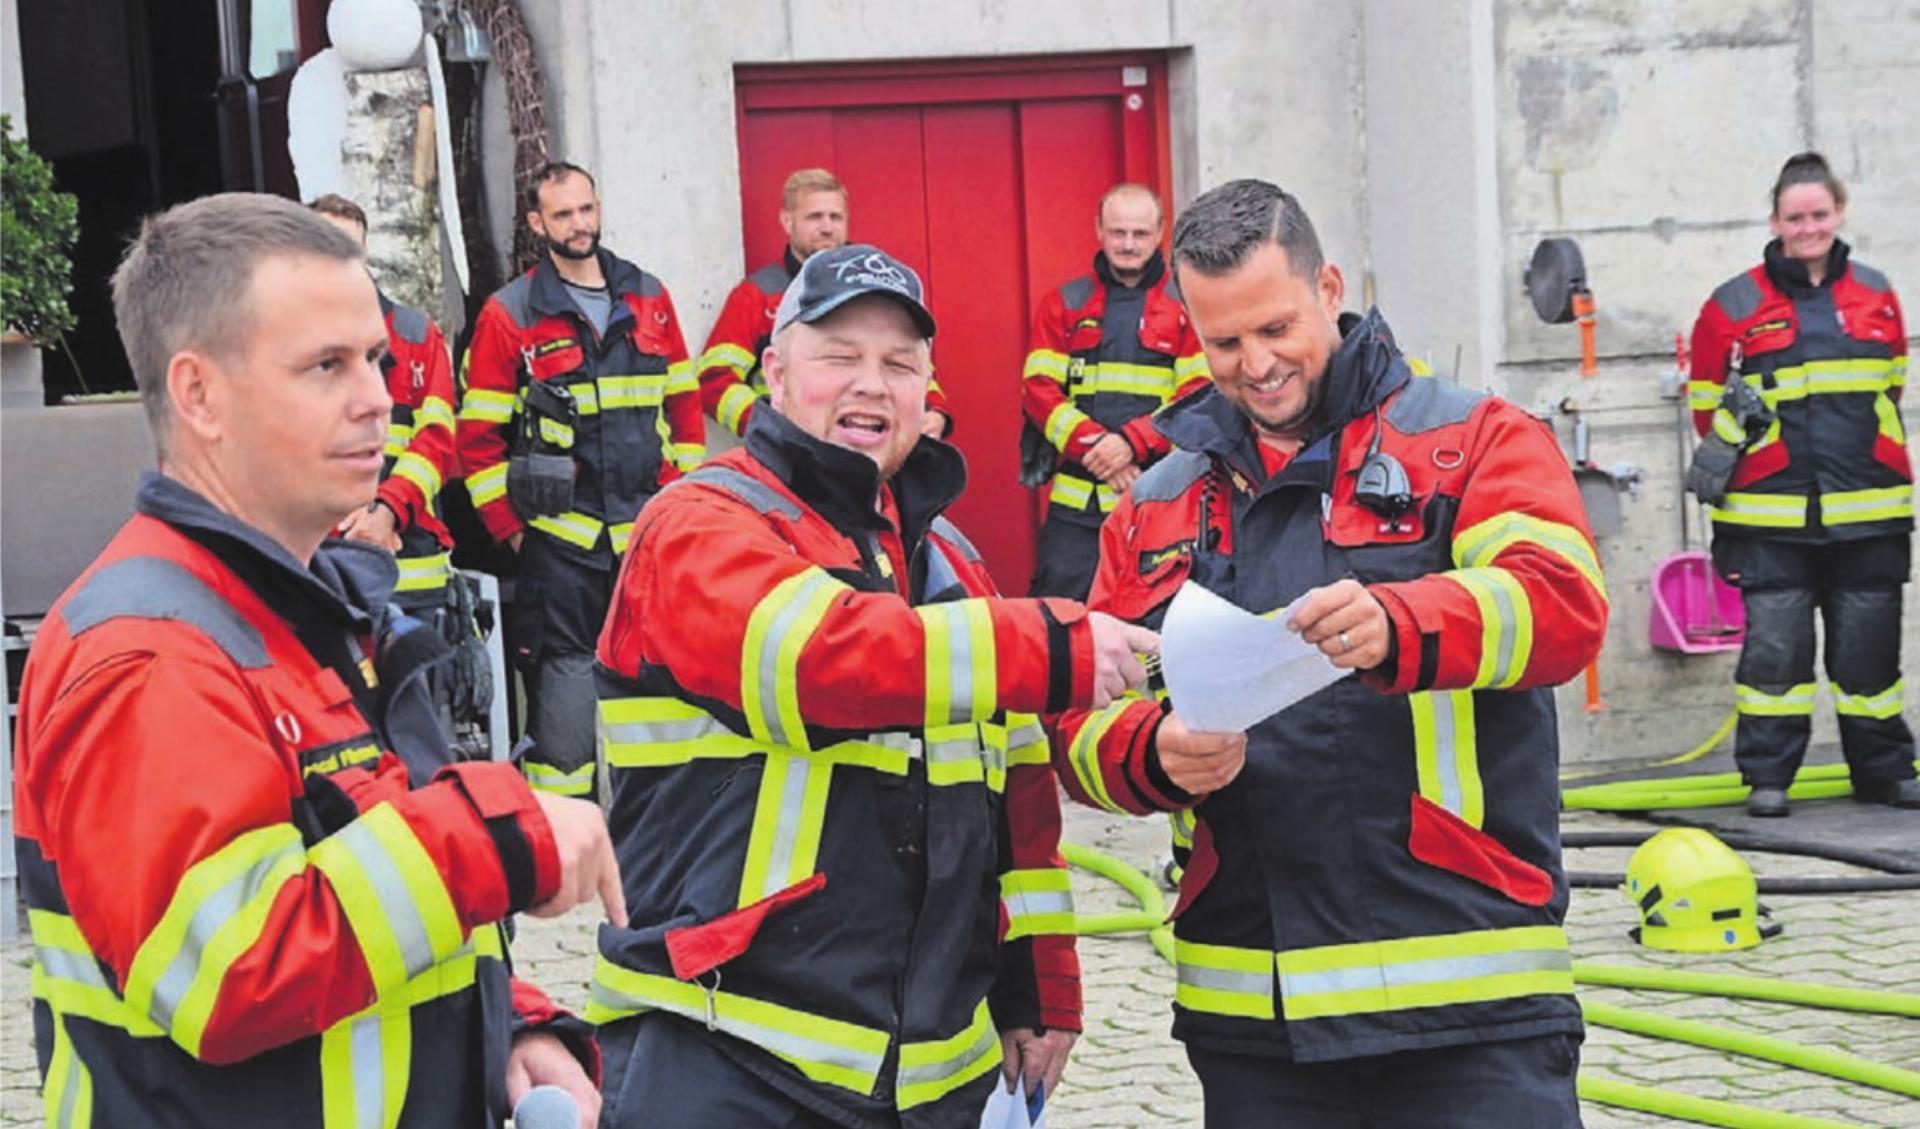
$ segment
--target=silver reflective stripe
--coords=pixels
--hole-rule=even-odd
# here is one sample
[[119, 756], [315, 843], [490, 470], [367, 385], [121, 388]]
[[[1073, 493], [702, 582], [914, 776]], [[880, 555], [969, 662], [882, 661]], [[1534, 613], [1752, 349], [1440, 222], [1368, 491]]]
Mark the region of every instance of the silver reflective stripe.
[[701, 468], [686, 476], [683, 481], [711, 486], [731, 494], [763, 515], [778, 513], [791, 520], [798, 520], [802, 513], [795, 504], [767, 485], [732, 467], [710, 465]]
[[1565, 949], [1543, 949], [1471, 956], [1450, 957], [1308, 973], [1282, 973], [1283, 994], [1298, 996], [1474, 979], [1496, 975], [1543, 971], [1571, 971], [1571, 954]]
[[897, 1089], [945, 1080], [990, 1053], [999, 1036], [990, 1024], [985, 1026], [973, 1044], [964, 1050], [942, 1061], [910, 1067], [903, 1067], [898, 1072]]
[[977, 739], [963, 738], [956, 738], [928, 743], [926, 750], [927, 761], [931, 764], [961, 764], [981, 760], [981, 747]]
[[[82, 1082], [83, 1061], [76, 1048], [72, 1046], [70, 1035], [66, 1036], [68, 1061], [61, 1093], [56, 1129], [71, 1129], [75, 1124], [75, 1114]], [[64, 1023], [64, 1018], [56, 1015], [53, 1022]]]
[[161, 1028], [171, 1030], [176, 1012], [196, 978], [205, 947], [225, 924], [233, 918], [258, 891], [260, 883], [290, 856], [298, 857], [303, 853], [297, 844], [290, 844], [262, 858], [207, 896], [195, 911], [173, 960], [154, 985], [149, 1014]]
[[183, 565], [156, 557], [130, 557], [101, 568], [63, 604], [60, 613], [71, 636], [77, 637], [109, 620], [125, 617], [176, 621], [198, 628], [237, 665], [245, 669], [263, 669], [271, 664], [261, 634], [227, 601]]
[[769, 896], [788, 886], [786, 876], [792, 864], [794, 851], [801, 824], [810, 774], [814, 771], [831, 771], [825, 766], [816, 766], [802, 757], [770, 757], [767, 764], [770, 771], [778, 763], [783, 774], [778, 818], [769, 852], [763, 896]]
[[958, 604], [936, 604], [927, 610], [938, 610], [948, 620], [948, 722], [956, 724], [968, 721], [972, 718], [973, 694], [973, 643], [969, 620], [963, 607]]
[[710, 715], [699, 717], [668, 721], [652, 721], [611, 723], [606, 727], [609, 740], [617, 744], [663, 744], [692, 741], [713, 735], [733, 732]]
[[377, 897], [400, 951], [407, 976], [417, 976], [437, 963], [424, 921], [408, 886], [379, 838], [359, 820], [334, 833], [333, 840], [346, 849], [360, 867]]
[[[855, 1050], [754, 1023], [740, 1017], [733, 997], [715, 991], [711, 996], [714, 1010], [710, 1020], [714, 1028], [788, 1058], [840, 1067], [869, 1077], [878, 1075], [884, 1056], [863, 1054]], [[684, 1006], [674, 1001], [646, 999], [628, 995], [596, 981], [590, 988], [590, 1000], [611, 1011], [625, 1013], [663, 1010], [704, 1024], [709, 1022], [709, 1015], [701, 1009]]]
[[1242, 972], [1204, 967], [1184, 962], [1178, 965], [1177, 978], [1179, 983], [1195, 988], [1251, 995], [1270, 995], [1272, 987], [1272, 974], [1265, 972]]
[[[1456, 702], [1447, 692], [1430, 692], [1429, 704], [1433, 717], [1434, 751], [1433, 760], [1441, 791], [1441, 806], [1451, 813], [1461, 815], [1463, 808], [1463, 798], [1457, 759]], [[1511, 635], [1503, 632], [1503, 639], [1510, 643]]]
[[1006, 900], [1010, 916], [1024, 917], [1048, 914], [1070, 914], [1074, 912], [1074, 902], [1070, 891], [1022, 891], [1008, 894]]
[[770, 708], [763, 709], [763, 718], [772, 742], [783, 745], [793, 745], [793, 736], [786, 733], [778, 703], [781, 681], [779, 675], [779, 657], [783, 641], [797, 619], [807, 610], [810, 600], [823, 586], [839, 583], [823, 570], [815, 570], [788, 597], [769, 625], [762, 640], [759, 661], [761, 694]]
[[[1491, 671], [1496, 684], [1503, 684], [1515, 675], [1512, 665], [1519, 627], [1519, 620], [1510, 589], [1498, 582], [1487, 582], [1482, 587], [1495, 604], [1499, 621], [1498, 643], [1495, 664]], [[1451, 747], [1450, 731], [1447, 747]], [[1450, 805], [1449, 810], [1459, 810]]]
[[381, 1129], [385, 1089], [380, 1017], [376, 1012], [354, 1021], [349, 1035], [353, 1076], [351, 1082], [353, 1088], [356, 1123], [359, 1129]]
[[56, 979], [84, 985], [91, 988], [113, 990], [93, 957], [58, 948], [35, 946], [36, 957], [45, 974]]

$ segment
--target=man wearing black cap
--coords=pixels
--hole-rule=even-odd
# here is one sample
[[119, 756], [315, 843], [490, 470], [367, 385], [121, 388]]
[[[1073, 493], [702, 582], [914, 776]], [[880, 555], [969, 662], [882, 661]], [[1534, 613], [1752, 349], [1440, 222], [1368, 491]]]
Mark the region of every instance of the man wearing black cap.
[[627, 928], [603, 930], [588, 1016], [604, 1027], [608, 1125], [975, 1127], [994, 1077], [1052, 1091], [1081, 1022], [1068, 876], [1058, 852], [1059, 814], [1039, 712], [1105, 704], [1144, 680], [1134, 653], [1155, 651], [1158, 637], [1066, 600], [999, 599], [974, 548], [941, 514], [963, 488], [966, 468], [956, 450], [921, 433], [934, 323], [915, 273], [871, 246], [851, 245], [812, 255], [783, 297], [764, 362], [772, 410], [753, 412], [744, 442], [663, 493], [640, 514], [599, 649], [600, 714], [617, 844], [632, 909]]

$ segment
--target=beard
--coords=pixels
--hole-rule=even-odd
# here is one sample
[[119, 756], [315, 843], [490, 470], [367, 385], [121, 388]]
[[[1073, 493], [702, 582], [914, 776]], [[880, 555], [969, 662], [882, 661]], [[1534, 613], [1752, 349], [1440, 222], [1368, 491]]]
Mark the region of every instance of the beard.
[[552, 254], [569, 260], [582, 261], [595, 257], [600, 245], [600, 232], [596, 228], [590, 235], [588, 247], [583, 251], [575, 251], [566, 243], [554, 240], [550, 237], [542, 237], [547, 249]]
[[1326, 375], [1323, 369], [1320, 379], [1310, 384], [1302, 403], [1298, 409], [1282, 418], [1271, 418], [1257, 414], [1243, 403], [1240, 410], [1257, 429], [1276, 436], [1289, 435], [1304, 436], [1322, 408], [1326, 392]]

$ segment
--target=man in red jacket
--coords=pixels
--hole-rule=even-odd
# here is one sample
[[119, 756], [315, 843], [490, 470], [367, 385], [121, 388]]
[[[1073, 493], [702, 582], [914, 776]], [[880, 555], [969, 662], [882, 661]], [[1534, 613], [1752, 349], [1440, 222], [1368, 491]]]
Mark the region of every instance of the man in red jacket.
[[[729, 294], [698, 361], [702, 403], [707, 413], [734, 435], [744, 437], [753, 409], [767, 395], [760, 359], [771, 339], [774, 317], [785, 289], [809, 256], [845, 245], [848, 235], [848, 194], [843, 183], [825, 168], [795, 170], [784, 183], [779, 221], [787, 240], [779, 260], [764, 265], [743, 279]], [[937, 381], [930, 381], [922, 425], [923, 433], [941, 438], [951, 433], [951, 411]]]
[[278, 198], [235, 193], [198, 200], [149, 219], [113, 280], [116, 313], [160, 461], [140, 482], [134, 515], [48, 614], [22, 680], [16, 760], [17, 851], [35, 946], [35, 1028], [49, 1125], [499, 1126], [510, 1104], [540, 1082], [565, 1086], [592, 1118], [597, 1054], [585, 1029], [526, 984], [509, 984], [499, 922], [515, 911], [554, 915], [598, 893], [612, 918], [624, 919], [616, 866], [599, 809], [579, 801], [535, 795], [508, 765], [454, 762], [421, 692], [420, 674], [443, 646], [386, 606], [398, 573], [389, 554], [326, 535], [376, 493], [388, 428], [387, 330], [358, 244], [304, 208]]
[[609, 1122], [635, 1128], [670, 1110], [675, 1125], [975, 1129], [994, 1075], [1053, 1090], [1081, 1022], [1069, 879], [1058, 851], [1059, 809], [1038, 712], [1102, 703], [1143, 679], [1133, 652], [1154, 650], [1156, 637], [1065, 600], [999, 599], [976, 551], [942, 513], [965, 485], [959, 453], [920, 432], [934, 325], [915, 274], [876, 248], [850, 245], [811, 257], [784, 297], [765, 362], [771, 399], [751, 420], [744, 447], [723, 454], [667, 491], [642, 514], [601, 644], [601, 723], [631, 921], [603, 932], [587, 1018], [601, 1024], [609, 1056]]

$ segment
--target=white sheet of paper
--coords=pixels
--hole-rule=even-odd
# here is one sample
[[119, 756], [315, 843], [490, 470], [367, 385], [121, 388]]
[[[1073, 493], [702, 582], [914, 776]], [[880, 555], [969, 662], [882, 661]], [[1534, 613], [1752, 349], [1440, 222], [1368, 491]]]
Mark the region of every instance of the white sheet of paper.
[[1011, 1093], [1004, 1087], [1004, 1080], [998, 1080], [983, 1112], [979, 1129], [1045, 1129], [1045, 1111], [1044, 1106], [1037, 1118], [1029, 1120], [1026, 1097], [1018, 1085]]
[[1286, 626], [1294, 606], [1257, 616], [1190, 581], [1175, 594], [1161, 627], [1161, 666], [1175, 712], [1194, 731], [1242, 732], [1349, 674]]

